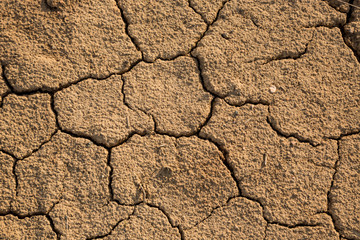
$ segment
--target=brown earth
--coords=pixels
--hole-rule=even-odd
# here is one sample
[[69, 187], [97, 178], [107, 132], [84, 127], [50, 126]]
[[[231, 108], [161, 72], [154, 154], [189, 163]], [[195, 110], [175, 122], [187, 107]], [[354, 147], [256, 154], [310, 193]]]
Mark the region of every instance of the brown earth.
[[175, 0], [171, 1], [157, 0], [35, 0], [5, 0], [0, 2], [0, 231], [0, 239], [281, 239], [360, 239], [360, 6], [360, 0]]

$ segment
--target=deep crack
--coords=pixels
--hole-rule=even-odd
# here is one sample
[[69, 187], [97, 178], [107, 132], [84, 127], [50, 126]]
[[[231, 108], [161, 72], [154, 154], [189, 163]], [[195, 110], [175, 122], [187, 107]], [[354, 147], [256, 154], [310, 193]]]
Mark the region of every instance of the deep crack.
[[108, 153], [107, 158], [107, 165], [110, 169], [108, 179], [109, 182], [108, 185], [110, 196], [110, 200], [109, 202], [114, 200], [114, 194], [112, 186], [113, 174], [113, 168], [111, 164], [111, 149], [107, 149]]
[[[51, 95], [77, 84], [81, 82], [89, 79], [93, 79], [101, 81], [101, 80], [105, 80], [109, 78], [114, 75], [122, 75], [132, 70], [138, 64], [144, 60], [140, 59], [137, 59], [139, 60], [134, 61], [129, 67], [121, 71], [115, 72], [110, 73], [103, 77], [96, 77], [92, 75], [89, 75], [85, 77], [79, 78], [78, 80], [63, 84], [59, 87], [54, 89], [48, 90], [40, 89], [30, 90], [26, 90], [16, 91], [12, 86], [9, 90], [12, 92], [5, 94], [8, 95], [12, 93], [17, 95], [18, 96], [26, 96], [39, 93], [44, 93], [49, 94]], [[9, 82], [6, 77], [5, 79], [4, 77], [5, 75], [4, 71], [5, 71], [3, 66], [3, 77], [5, 82], [8, 87], [11, 86]]]
[[188, 4], [189, 6], [195, 13], [199, 15], [204, 22], [205, 23], [207, 24], [207, 22], [201, 13], [198, 12], [192, 5], [192, 1], [190, 0], [188, 0]]
[[54, 231], [57, 237], [57, 240], [60, 240], [61, 235], [59, 230], [57, 229], [56, 228], [53, 221], [49, 215], [47, 214], [45, 215], [48, 220], [53, 231], [53, 233]]
[[125, 32], [126, 34], [130, 39], [133, 44], [137, 50], [141, 52], [142, 56], [143, 54], [143, 53], [140, 48], [136, 42], [135, 38], [131, 36], [128, 29], [130, 24], [129, 23], [129, 22], [124, 13], [123, 9], [122, 9], [118, 0], [113, 0], [115, 1], [118, 8], [120, 10], [121, 16], [125, 26]]
[[[316, 143], [310, 139], [302, 137], [302, 136], [295, 132], [293, 133], [287, 133], [282, 130], [278, 124], [276, 120], [276, 119], [271, 116], [270, 110], [269, 110], [269, 114], [267, 118], [267, 122], [270, 126], [277, 134], [279, 136], [287, 138], [292, 138], [290, 137], [296, 138], [299, 142], [306, 143], [310, 144], [311, 146], [316, 147], [321, 145], [320, 143]], [[270, 109], [270, 105], [269, 108]]]
[[[33, 150], [28, 154], [23, 157], [19, 158], [14, 157], [16, 156], [11, 155], [15, 160], [13, 167], [13, 173], [15, 178], [16, 188], [16, 197], [18, 194], [18, 179], [16, 173], [16, 168], [18, 161], [24, 160], [26, 158], [31, 157], [31, 156], [42, 148], [42, 146], [50, 142], [52, 138], [58, 131], [58, 129], [56, 129], [51, 135], [49, 139], [41, 143], [38, 148], [37, 148]], [[5, 150], [4, 152], [6, 153]]]
[[327, 213], [331, 218], [335, 229], [339, 234], [339, 229], [336, 224], [334, 217], [331, 212], [331, 191], [334, 186], [335, 179], [341, 159], [340, 150], [340, 140], [337, 140], [337, 151], [338, 157], [335, 163], [335, 165], [334, 169], [335, 169], [334, 173], [332, 177], [332, 179], [329, 190], [327, 194]]
[[349, 5], [351, 7], [357, 8], [360, 9], [360, 6], [358, 6], [354, 4], [354, 0], [351, 0], [348, 2], [341, 0], [336, 0], [336, 1]]
[[5, 73], [5, 70], [6, 66], [2, 61], [1, 65], [2, 69], [1, 76], [3, 79], [5, 83], [10, 91], [11, 92], [15, 92], [13, 87], [10, 83]]
[[204, 78], [202, 72], [201, 63], [199, 59], [195, 56], [192, 55], [190, 56], [194, 58], [197, 65], [198, 70], [199, 72], [199, 76], [202, 86], [203, 90], [211, 94], [214, 98], [216, 97], [222, 99], [223, 99], [224, 96], [221, 96], [214, 93], [207, 89]]
[[360, 133], [360, 130], [354, 130], [352, 131], [348, 131], [350, 132], [340, 134], [338, 137], [328, 137], [328, 139], [337, 140], [341, 140], [343, 137], [356, 135]]
[[350, 22], [351, 16], [354, 11], [354, 8], [357, 7], [360, 9], [360, 7], [357, 6], [353, 4], [354, 2], [354, 0], [350, 0], [349, 4], [350, 6], [350, 8], [348, 12], [347, 11], [346, 23], [342, 26], [340, 28], [342, 37], [344, 42], [352, 51], [358, 62], [360, 63], [360, 57], [355, 49], [351, 46], [346, 39], [345, 25], [349, 24]]
[[11, 215], [17, 217], [18, 219], [22, 219], [29, 218], [36, 216], [45, 216], [49, 222], [49, 224], [52, 230], [56, 235], [57, 236], [57, 240], [60, 240], [60, 232], [56, 229], [54, 224], [51, 218], [48, 214], [49, 213], [34, 213], [26, 215], [20, 215], [15, 212], [11, 211], [8, 212], [4, 214], [0, 214], [0, 216], [4, 216]]
[[204, 137], [199, 134], [197, 136], [201, 139], [206, 140], [215, 145], [222, 154], [221, 158], [222, 162], [226, 167], [230, 173], [232, 178], [235, 182], [239, 193], [241, 196], [241, 189], [239, 183], [235, 175], [235, 170], [233, 166], [229, 162], [228, 157], [229, 159], [229, 153], [225, 148], [224, 146], [214, 141], [210, 138], [208, 137]]
[[[304, 50], [297, 53], [293, 55], [282, 55], [276, 56], [272, 58], [267, 60], [263, 63], [260, 64], [263, 65], [268, 64], [274, 61], [278, 61], [282, 60], [291, 59], [296, 60], [300, 58], [306, 54], [307, 54], [308, 50], [308, 48], [309, 44], [313, 41], [315, 33], [315, 29], [312, 34], [312, 36], [310, 40], [305, 44], [305, 46]], [[262, 59], [257, 59], [259, 60], [254, 60], [256, 61], [254, 62], [264, 60]]]
[[188, 52], [192, 55], [193, 54], [191, 54], [194, 49], [197, 48], [197, 47], [199, 43], [203, 38], [206, 34], [210, 28], [218, 19], [220, 15], [220, 13], [224, 7], [230, 0], [229, 0], [222, 2], [222, 5], [219, 10], [218, 10], [215, 18], [211, 23], [207, 24], [206, 30], [202, 33], [200, 37], [196, 42], [193, 48]]

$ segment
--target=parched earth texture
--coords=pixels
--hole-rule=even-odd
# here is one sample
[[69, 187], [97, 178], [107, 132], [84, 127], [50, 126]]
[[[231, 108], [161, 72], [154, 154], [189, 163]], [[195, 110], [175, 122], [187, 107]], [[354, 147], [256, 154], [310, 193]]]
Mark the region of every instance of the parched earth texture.
[[0, 239], [207, 239], [315, 239], [360, 240], [360, 0], [64, 0], [1, 0], [0, 9]]

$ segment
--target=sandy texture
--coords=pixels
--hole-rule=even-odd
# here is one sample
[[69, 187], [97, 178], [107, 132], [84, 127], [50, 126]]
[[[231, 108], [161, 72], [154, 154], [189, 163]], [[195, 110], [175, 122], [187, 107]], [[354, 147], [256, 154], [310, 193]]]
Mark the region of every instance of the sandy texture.
[[157, 135], [141, 137], [136, 135], [127, 142], [113, 150], [111, 157], [111, 164], [114, 168], [113, 181], [114, 197], [120, 202], [126, 204], [132, 204], [145, 201], [162, 209], [169, 215], [172, 225], [180, 225], [186, 228], [193, 226], [204, 218], [216, 207], [225, 203], [229, 197], [235, 196], [238, 191], [235, 183], [226, 167], [222, 162], [222, 156], [214, 144], [196, 137], [185, 137], [177, 139], [172, 137]]
[[0, 28], [1, 32], [0, 40], [1, 44], [0, 51], [0, 58], [6, 66], [5, 73], [11, 85], [18, 91], [22, 92], [40, 89], [47, 90], [52, 90], [90, 76], [102, 78], [114, 72], [123, 72], [134, 62], [142, 56], [133, 45], [129, 37], [125, 33], [125, 25], [122, 20], [120, 12], [113, 0], [98, 1], [92, 0], [81, 1], [65, 0], [23, 1], [7, 0], [0, 3], [0, 9], [7, 9], [1, 12], [2, 24]]
[[56, 130], [55, 116], [50, 105], [50, 96], [47, 94], [36, 94], [24, 96], [20, 96], [9, 94], [3, 101], [2, 109], [0, 107], [0, 150], [3, 150], [13, 155], [18, 158], [22, 158], [30, 154], [35, 150], [40, 147], [40, 145], [49, 140], [51, 136]]
[[59, 240], [126, 239], [172, 239], [176, 240], [207, 239], [262, 239], [313, 239], [360, 240], [360, 0], [70, 0], [0, 0], [0, 239], [55, 239]]
[[156, 123], [156, 130], [162, 133], [170, 134], [174, 136], [188, 135], [196, 132], [205, 121], [210, 112], [210, 103], [212, 99], [211, 95], [203, 90], [197, 65], [195, 60], [189, 57], [180, 57], [172, 61], [167, 61], [157, 60], [154, 64], [144, 63], [140, 63], [129, 72], [124, 75], [124, 92], [127, 97], [126, 101], [129, 105], [142, 110], [153, 116]]
[[5, 216], [0, 216], [0, 239], [22, 240], [23, 239], [35, 240], [40, 239], [56, 239], [56, 235], [51, 229], [49, 220], [44, 216], [34, 216], [22, 219], [20, 219], [15, 216], [9, 215]]
[[243, 198], [236, 198], [230, 200], [226, 206], [216, 209], [209, 217], [199, 224], [191, 229], [186, 231], [185, 232], [186, 239], [260, 239], [264, 239], [266, 223], [262, 216], [262, 209], [259, 204], [250, 200]]
[[172, 227], [169, 222], [166, 216], [162, 212], [162, 211], [156, 208], [142, 204], [134, 208], [135, 209], [134, 213], [130, 216], [130, 218], [121, 222], [120, 223], [109, 236], [104, 238], [106, 240], [114, 240], [137, 239], [142, 239], [146, 240], [157, 239], [167, 239], [171, 240], [180, 239], [180, 234], [178, 229]]
[[175, 56], [189, 52], [206, 29], [206, 25], [201, 18], [189, 5], [188, 0], [174, 0], [170, 1], [162, 0], [148, 0], [144, 1], [130, 0], [117, 0], [129, 25], [128, 26], [129, 35], [134, 38], [135, 42], [143, 52], [145, 61], [153, 61], [157, 58], [166, 59], [174, 58]]
[[335, 176], [333, 185], [330, 196], [330, 212], [333, 214], [335, 222], [339, 229], [341, 234], [347, 238], [352, 239], [359, 239], [360, 233], [360, 157], [359, 153], [360, 147], [360, 135], [346, 137], [340, 141], [340, 158]]
[[98, 143], [110, 147], [118, 144], [126, 140], [131, 134], [136, 133], [143, 134], [152, 130], [154, 126], [152, 118], [141, 111], [136, 109], [131, 109], [124, 104], [124, 96], [122, 92], [123, 83], [120, 76], [113, 76], [105, 80], [98, 80], [90, 79], [69, 87], [60, 91], [55, 94], [55, 109], [58, 114], [58, 119], [61, 129], [71, 132], [80, 136], [84, 136], [89, 137]]

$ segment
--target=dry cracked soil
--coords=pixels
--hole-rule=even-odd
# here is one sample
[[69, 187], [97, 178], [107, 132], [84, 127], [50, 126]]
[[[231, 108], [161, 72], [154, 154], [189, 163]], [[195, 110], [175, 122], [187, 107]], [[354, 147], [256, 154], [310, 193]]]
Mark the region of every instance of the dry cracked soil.
[[84, 239], [262, 239], [267, 240], [290, 239], [360, 240], [360, 0], [64, 0], [1, 0], [0, 8], [0, 239], [17, 240], [57, 239], [61, 240]]

